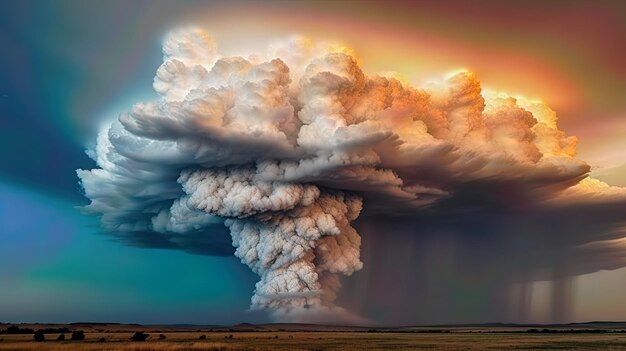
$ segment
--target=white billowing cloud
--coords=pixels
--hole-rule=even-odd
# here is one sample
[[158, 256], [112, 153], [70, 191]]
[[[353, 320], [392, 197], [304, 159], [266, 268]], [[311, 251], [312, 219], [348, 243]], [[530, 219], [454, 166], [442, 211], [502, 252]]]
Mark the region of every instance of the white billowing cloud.
[[86, 195], [91, 201], [85, 211], [100, 215], [106, 230], [130, 233], [152, 231], [180, 238], [223, 222], [230, 230], [236, 255], [260, 276], [252, 302], [252, 308], [270, 308], [278, 319], [303, 315], [303, 310], [319, 315], [341, 310], [331, 304], [340, 285], [337, 274], [350, 274], [362, 267], [359, 257], [360, 237], [350, 224], [360, 214], [363, 201], [368, 214], [409, 214], [454, 198], [458, 189], [472, 183], [506, 185], [518, 188], [537, 201], [555, 197], [584, 178], [590, 166], [575, 158], [576, 139], [559, 131], [555, 113], [542, 103], [517, 99], [500, 93], [484, 94], [477, 76], [464, 71], [426, 88], [413, 87], [394, 78], [366, 75], [348, 48], [314, 44], [301, 38], [271, 45], [265, 61], [262, 54], [249, 58], [219, 56], [215, 42], [200, 29], [174, 31], [164, 43], [164, 60], [155, 77], [154, 88], [162, 97], [154, 101], [140, 102], [99, 133], [96, 150], [92, 152], [99, 168], [77, 171]]
[[[602, 181], [592, 178], [586, 178], [573, 186], [568, 188], [560, 193], [552, 201], [555, 203], [588, 203], [599, 202], [603, 203], [612, 202], [622, 202], [626, 197], [626, 188], [616, 186], [612, 186]], [[626, 207], [622, 210], [626, 216]]]

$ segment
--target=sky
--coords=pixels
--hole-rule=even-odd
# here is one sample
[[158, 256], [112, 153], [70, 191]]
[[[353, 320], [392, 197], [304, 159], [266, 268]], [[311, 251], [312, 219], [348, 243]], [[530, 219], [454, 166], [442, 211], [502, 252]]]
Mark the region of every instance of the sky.
[[[618, 44], [626, 41], [626, 10], [621, 2], [573, 2], [569, 1], [501, 3], [493, 1], [465, 2], [296, 2], [158, 2], [4, 1], [0, 6], [0, 44], [5, 53], [0, 58], [0, 189], [0, 322], [49, 322], [102, 321], [153, 323], [230, 323], [267, 321], [267, 315], [247, 311], [256, 276], [235, 257], [197, 254], [163, 248], [138, 248], [120, 243], [103, 231], [97, 218], [85, 216], [76, 207], [87, 205], [74, 170], [96, 167], [84, 150], [92, 146], [100, 123], [130, 109], [134, 102], [156, 98], [151, 82], [163, 58], [161, 43], [168, 29], [193, 22], [215, 37], [223, 53], [234, 55], [258, 51], [268, 43], [297, 33], [316, 40], [338, 41], [352, 48], [366, 73], [390, 72], [417, 86], [450, 72], [466, 69], [479, 75], [483, 89], [504, 91], [547, 103], [558, 114], [560, 130], [578, 137], [578, 157], [592, 165], [591, 176], [615, 186], [626, 186], [626, 66], [626, 48]], [[626, 319], [626, 305], [620, 295], [626, 281], [626, 268], [588, 274], [566, 281], [572, 311], [566, 315], [570, 321]], [[451, 297], [451, 312], [427, 311], [422, 318], [408, 316], [402, 322], [431, 323], [492, 322], [481, 318], [489, 297], [476, 292], [476, 297]], [[531, 285], [532, 301], [522, 321], [529, 322], [550, 322], [550, 284], [544, 281]], [[374, 288], [370, 297], [359, 297], [379, 310], [370, 313], [384, 320], [394, 309], [379, 301]], [[447, 282], [430, 281], [443, 289], [463, 284], [464, 272], [455, 272]], [[368, 270], [343, 282], [356, 295]], [[365, 256], [365, 264], [378, 258]]]

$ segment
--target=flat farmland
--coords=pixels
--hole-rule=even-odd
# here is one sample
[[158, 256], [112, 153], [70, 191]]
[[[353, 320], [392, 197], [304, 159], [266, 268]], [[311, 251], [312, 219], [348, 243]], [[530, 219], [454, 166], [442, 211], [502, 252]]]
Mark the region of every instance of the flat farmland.
[[[151, 336], [144, 342], [131, 342], [130, 339], [134, 332], [86, 332], [84, 341], [56, 341], [58, 334], [46, 334], [46, 341], [34, 342], [31, 335], [0, 335], [0, 350], [21, 351], [48, 350], [55, 351], [68, 350], [101, 351], [132, 351], [165, 350], [177, 351], [196, 350], [419, 350], [423, 349], [434, 350], [626, 350], [626, 333], [562, 333], [554, 334], [509, 332], [505, 331], [472, 331], [428, 332], [378, 332], [372, 333], [357, 331], [268, 331], [242, 332], [194, 332], [180, 331], [174, 332], [145, 330]], [[158, 340], [160, 335], [165, 336], [164, 340]]]

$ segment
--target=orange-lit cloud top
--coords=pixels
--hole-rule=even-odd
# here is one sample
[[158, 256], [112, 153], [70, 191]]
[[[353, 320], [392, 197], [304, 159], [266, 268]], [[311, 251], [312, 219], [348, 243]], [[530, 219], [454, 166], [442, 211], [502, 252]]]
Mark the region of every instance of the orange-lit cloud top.
[[[418, 78], [450, 68], [465, 67], [477, 72], [487, 84], [535, 97], [541, 97], [558, 108], [576, 103], [581, 99], [597, 102], [616, 96], [614, 89], [607, 89], [608, 95], [591, 91], [602, 84], [612, 87], [623, 86], [626, 73], [621, 63], [625, 50], [615, 45], [623, 40], [624, 26], [617, 16], [619, 10], [607, 5], [571, 4], [567, 6], [562, 3], [540, 4], [532, 7], [492, 2], [483, 5], [463, 2], [447, 2], [443, 4], [428, 1], [413, 4], [393, 2], [385, 3], [365, 2], [357, 6], [350, 2], [338, 2], [321, 6], [316, 2], [254, 4], [246, 3], [203, 10], [197, 8], [191, 20], [203, 22], [220, 36], [247, 34], [256, 30], [258, 35], [298, 33], [334, 40], [345, 40], [358, 51], [368, 65], [376, 69], [387, 70], [392, 67], [413, 78]], [[238, 26], [232, 26], [232, 18], [238, 18]]]
[[[270, 44], [268, 48], [247, 57], [224, 55], [214, 39], [201, 29], [175, 30], [163, 43], [164, 62], [157, 71], [153, 86], [159, 97], [154, 101], [140, 102], [100, 131], [96, 149], [89, 152], [100, 168], [77, 171], [86, 195], [91, 201], [86, 210], [101, 217], [104, 228], [130, 236], [154, 232], [178, 243], [223, 223], [230, 231], [238, 257], [260, 276], [252, 301], [252, 309], [270, 309], [278, 320], [317, 321], [340, 316], [347, 321], [359, 320], [332, 304], [339, 287], [339, 274], [349, 275], [362, 268], [359, 233], [350, 225], [360, 214], [414, 218], [427, 209], [450, 216], [477, 207], [535, 210], [626, 203], [624, 189], [585, 179], [590, 166], [575, 157], [577, 140], [559, 129], [556, 113], [541, 101], [515, 97], [499, 92], [484, 92], [476, 74], [463, 70], [420, 87], [389, 77], [366, 74], [349, 48], [300, 38]], [[568, 273], [577, 274], [623, 266], [625, 248], [606, 248], [617, 256], [581, 254], [586, 260]], [[589, 233], [585, 240], [594, 242], [596, 233]], [[532, 267], [530, 276], [542, 267]], [[618, 230], [607, 235], [624, 235]]]
[[[622, 92], [626, 90], [626, 51], [620, 43], [626, 42], [626, 24], [618, 15], [625, 12], [624, 5], [614, 2], [576, 3], [561, 1], [533, 5], [482, 1], [468, 3], [461, 1], [422, 1], [418, 2], [361, 2], [335, 2], [322, 5], [318, 2], [276, 3], [247, 3], [203, 9], [195, 8], [192, 15], [184, 15], [185, 21], [194, 21], [210, 28], [217, 38], [231, 43], [246, 42], [244, 38], [249, 38], [249, 46], [257, 49], [267, 36], [284, 37], [285, 33], [296, 33], [331, 41], [346, 41], [357, 52], [365, 70], [371, 73], [395, 71], [409, 82], [419, 84], [444, 72], [464, 68], [477, 73], [485, 89], [506, 91], [514, 95], [543, 100], [560, 113], [562, 129], [585, 140], [580, 146], [580, 152], [595, 166], [614, 167], [626, 162], [626, 154], [613, 151], [626, 149], [626, 139], [622, 133], [611, 135], [595, 133], [588, 128], [598, 124], [619, 124], [625, 130], [626, 103]], [[613, 153], [612, 157], [603, 157], [602, 153]], [[233, 18], [237, 18], [237, 25], [233, 25]]]
[[[477, 43], [460, 38], [456, 39], [423, 31], [406, 31], [403, 27], [388, 23], [381, 25], [374, 25], [365, 19], [328, 14], [312, 16], [306, 13], [288, 13], [274, 12], [268, 15], [271, 19], [268, 26], [268, 17], [252, 14], [255, 10], [236, 15], [241, 19], [242, 27], [239, 31], [230, 29], [227, 22], [206, 21], [211, 26], [215, 25], [217, 38], [235, 36], [246, 31], [254, 31], [258, 26], [265, 35], [273, 32], [277, 37], [285, 32], [297, 33], [333, 41], [338, 39], [348, 42], [358, 53], [368, 71], [377, 72], [393, 69], [414, 83], [443, 72], [463, 68], [472, 70], [485, 77], [483, 81], [488, 82], [487, 87], [493, 86], [533, 97], [542, 97], [554, 104], [565, 104], [582, 98], [579, 86], [575, 84], [570, 76], [553, 69], [550, 63], [532, 56], [521, 55], [499, 43]], [[226, 33], [220, 33], [220, 28], [228, 28]], [[228, 14], [224, 14], [223, 19], [232, 18]], [[260, 13], [268, 10], [261, 7]]]
[[[362, 68], [370, 74], [394, 71], [406, 81], [416, 85], [439, 77], [441, 73], [463, 68], [478, 74], [484, 89], [506, 91], [512, 95], [543, 100], [559, 113], [561, 129], [580, 138], [579, 154], [592, 165], [594, 172], [616, 167], [626, 162], [626, 145], [626, 103], [623, 94], [626, 89], [626, 49], [620, 44], [626, 41], [626, 22], [620, 17], [626, 5], [620, 2], [603, 1], [585, 2], [555, 1], [534, 4], [480, 0], [471, 2], [459, 1], [409, 1], [361, 2], [345, 1], [249, 2], [245, 1], [177, 4], [166, 2], [140, 9], [141, 18], [128, 21], [128, 28], [119, 30], [128, 34], [107, 42], [112, 45], [88, 60], [99, 66], [94, 72], [110, 72], [90, 80], [89, 91], [95, 91], [94, 80], [103, 79], [108, 89], [119, 91], [118, 85], [131, 85], [129, 72], [146, 60], [141, 54], [155, 33], [162, 33], [177, 25], [199, 24], [207, 28], [222, 43], [221, 50], [226, 54], [249, 54], [263, 49], [269, 38], [280, 39], [296, 33], [319, 40], [348, 43], [358, 54]], [[75, 115], [84, 116], [94, 113], [85, 105], [106, 102], [106, 93], [93, 93], [76, 101]], [[110, 52], [128, 52], [124, 60], [117, 69], [104, 61]]]

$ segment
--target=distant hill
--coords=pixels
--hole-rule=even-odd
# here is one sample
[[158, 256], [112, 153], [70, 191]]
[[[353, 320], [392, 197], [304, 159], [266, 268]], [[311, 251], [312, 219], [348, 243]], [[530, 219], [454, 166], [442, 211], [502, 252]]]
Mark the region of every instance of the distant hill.
[[213, 332], [273, 332], [280, 331], [303, 332], [327, 332], [331, 331], [342, 332], [434, 332], [449, 331], [453, 332], [488, 331], [513, 331], [522, 332], [530, 330], [567, 330], [590, 331], [594, 330], [621, 331], [626, 330], [626, 322], [606, 321], [590, 321], [592, 322], [557, 324], [530, 324], [494, 323], [445, 325], [399, 326], [394, 327], [374, 326], [347, 326], [295, 323], [276, 323], [260, 324], [242, 323], [230, 326], [218, 325], [202, 325], [184, 324], [162, 325], [150, 325], [90, 322], [77, 322], [65, 324], [30, 323], [19, 324], [3, 323], [3, 326], [17, 325], [21, 328], [43, 329], [48, 328], [68, 328], [72, 330], [82, 330], [86, 332], [134, 332], [138, 331], [159, 332], [188, 332], [192, 331]]

